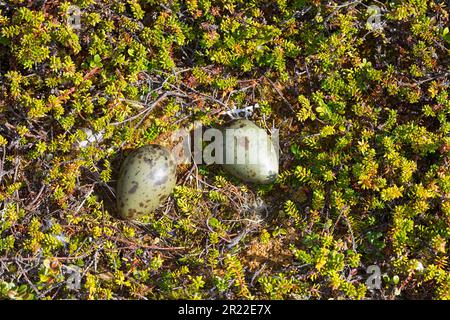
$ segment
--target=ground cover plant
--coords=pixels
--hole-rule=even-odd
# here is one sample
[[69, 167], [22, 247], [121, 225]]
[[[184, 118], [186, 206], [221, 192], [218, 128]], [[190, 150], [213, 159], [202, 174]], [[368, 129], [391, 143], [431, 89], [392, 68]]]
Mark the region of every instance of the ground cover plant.
[[[0, 2], [0, 298], [5, 299], [368, 299], [446, 299], [450, 297], [449, 243], [450, 237], [450, 198], [449, 5], [442, 0], [367, 1], [271, 0], [112, 0], [44, 1], [6, 0]], [[115, 183], [120, 162], [135, 148], [154, 142], [172, 148], [171, 134], [198, 121], [205, 126], [219, 126], [229, 120], [229, 110], [259, 104], [248, 118], [266, 130], [280, 129], [280, 173], [274, 184], [253, 186], [229, 175], [219, 166], [189, 163], [177, 167], [177, 188], [167, 202], [159, 209], [135, 221], [122, 221], [115, 216]], [[369, 278], [379, 272], [382, 280], [379, 286]], [[79, 8], [80, 22], [73, 18]]]

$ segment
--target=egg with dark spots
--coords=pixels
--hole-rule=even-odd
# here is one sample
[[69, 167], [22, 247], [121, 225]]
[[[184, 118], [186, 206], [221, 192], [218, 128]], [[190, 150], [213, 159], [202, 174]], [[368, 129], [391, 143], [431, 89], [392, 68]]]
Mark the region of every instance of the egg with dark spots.
[[238, 119], [222, 129], [224, 150], [223, 148], [224, 169], [236, 177], [247, 182], [262, 184], [267, 184], [273, 182], [277, 177], [279, 170], [278, 150], [273, 140], [264, 129], [259, 127], [251, 121], [246, 119]]
[[171, 153], [164, 147], [157, 145], [146, 145], [130, 153], [121, 166], [117, 183], [117, 206], [119, 217], [126, 219], [132, 219], [144, 214], [150, 213], [164, 203], [173, 190], [176, 184], [176, 163]]

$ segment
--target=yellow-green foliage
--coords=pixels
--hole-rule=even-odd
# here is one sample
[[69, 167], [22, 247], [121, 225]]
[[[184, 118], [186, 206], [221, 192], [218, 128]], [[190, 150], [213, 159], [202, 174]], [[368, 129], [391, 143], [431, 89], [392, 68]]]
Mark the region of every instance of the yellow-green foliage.
[[[382, 29], [371, 26], [372, 13], [361, 1], [207, 0], [116, 0], [36, 1], [12, 0], [0, 3], [0, 299], [78, 298], [223, 299], [244, 298], [291, 299], [450, 298], [450, 272], [448, 264], [450, 232], [450, 115], [448, 53], [450, 48], [449, 7], [441, 0], [394, 0], [380, 5]], [[197, 121], [211, 127], [226, 122], [225, 111], [259, 103], [260, 107], [251, 118], [261, 126], [280, 128], [280, 173], [276, 182], [268, 186], [250, 186], [224, 173], [218, 166], [179, 165], [177, 189], [165, 205], [136, 222], [121, 221], [114, 217], [114, 192], [117, 170], [130, 149], [154, 142], [171, 147], [170, 134]], [[382, 273], [382, 288], [371, 290], [366, 286], [367, 266], [378, 265]], [[74, 29], [67, 24], [69, 6], [76, 5], [81, 9], [81, 29]], [[75, 266], [82, 272], [80, 288], [69, 285]], [[90, 139], [86, 127], [102, 137], [81, 148], [80, 142]]]

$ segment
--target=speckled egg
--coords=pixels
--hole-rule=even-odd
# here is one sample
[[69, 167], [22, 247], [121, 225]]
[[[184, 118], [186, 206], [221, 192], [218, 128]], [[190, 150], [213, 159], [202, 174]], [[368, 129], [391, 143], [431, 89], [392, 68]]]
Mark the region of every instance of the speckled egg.
[[126, 158], [121, 167], [117, 183], [117, 204], [119, 216], [125, 219], [132, 219], [143, 214], [149, 213], [159, 207], [167, 198], [171, 194], [176, 182], [176, 163], [171, 153], [164, 147], [157, 145], [147, 145], [135, 150]]
[[279, 168], [278, 155], [272, 140], [265, 130], [259, 127], [250, 120], [242, 119], [238, 119], [222, 129], [224, 145], [224, 169], [241, 180], [254, 183], [265, 184], [273, 182], [277, 177]]

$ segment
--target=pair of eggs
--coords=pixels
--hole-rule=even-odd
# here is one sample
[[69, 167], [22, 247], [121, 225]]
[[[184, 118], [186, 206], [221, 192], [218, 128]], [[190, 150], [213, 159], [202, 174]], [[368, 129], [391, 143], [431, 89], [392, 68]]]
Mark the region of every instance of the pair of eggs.
[[[117, 203], [119, 216], [125, 219], [133, 219], [140, 215], [151, 212], [160, 206], [172, 192], [176, 184], [176, 160], [170, 151], [159, 145], [147, 145], [133, 151], [125, 160], [122, 165], [117, 183]], [[278, 155], [272, 140], [265, 131], [248, 120], [240, 119], [234, 121], [222, 130], [225, 134], [223, 146], [224, 169], [233, 175], [247, 182], [264, 184], [272, 182], [276, 179], [278, 172]]]

